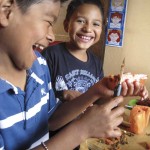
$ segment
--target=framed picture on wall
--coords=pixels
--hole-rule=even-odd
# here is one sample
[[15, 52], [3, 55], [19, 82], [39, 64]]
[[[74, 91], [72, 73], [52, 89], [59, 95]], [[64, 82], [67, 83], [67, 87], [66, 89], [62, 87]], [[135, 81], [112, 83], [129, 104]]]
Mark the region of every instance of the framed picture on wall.
[[114, 46], [121, 47], [123, 46], [124, 32], [125, 24], [127, 9], [127, 1], [129, 0], [111, 0], [110, 4], [109, 13], [107, 28], [106, 35], [106, 45], [109, 46]]

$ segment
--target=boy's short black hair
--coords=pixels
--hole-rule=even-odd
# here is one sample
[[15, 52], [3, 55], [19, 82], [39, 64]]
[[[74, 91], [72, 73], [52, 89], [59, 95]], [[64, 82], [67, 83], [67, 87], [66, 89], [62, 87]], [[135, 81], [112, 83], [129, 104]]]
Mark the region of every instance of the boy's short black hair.
[[[33, 4], [37, 4], [40, 3], [46, 0], [16, 0], [16, 2], [22, 12], [26, 12], [28, 8]], [[54, 1], [54, 2], [60, 1], [62, 3], [66, 2], [66, 1], [68, 1], [68, 0], [51, 0], [51, 1]], [[48, 0], [47, 0], [48, 1]], [[50, 1], [50, 0], [49, 1]]]
[[103, 19], [104, 13], [103, 7], [101, 1], [99, 0], [72, 0], [68, 6], [65, 20], [69, 21], [72, 15], [79, 6], [85, 4], [92, 4], [96, 5], [99, 9], [102, 15], [102, 19]]

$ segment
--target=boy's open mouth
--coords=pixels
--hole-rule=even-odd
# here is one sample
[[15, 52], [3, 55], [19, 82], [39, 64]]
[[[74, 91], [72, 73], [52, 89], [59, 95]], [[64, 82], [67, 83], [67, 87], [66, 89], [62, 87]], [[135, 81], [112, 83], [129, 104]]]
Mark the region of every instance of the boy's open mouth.
[[45, 48], [47, 47], [45, 46], [37, 43], [33, 45], [33, 50], [38, 50], [40, 52]]

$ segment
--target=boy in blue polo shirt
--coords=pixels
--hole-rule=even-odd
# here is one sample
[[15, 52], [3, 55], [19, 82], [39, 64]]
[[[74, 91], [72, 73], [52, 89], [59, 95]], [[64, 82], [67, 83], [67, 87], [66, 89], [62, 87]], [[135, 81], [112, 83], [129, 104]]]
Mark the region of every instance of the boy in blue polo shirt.
[[[0, 150], [19, 150], [36, 148], [34, 149], [39, 150], [45, 149], [60, 150], [72, 149], [74, 148], [87, 138], [92, 137], [106, 137], [110, 136], [113, 137], [120, 136], [121, 132], [117, 127], [122, 121], [122, 117], [119, 116], [125, 111], [122, 107], [113, 108], [120, 103], [124, 99], [120, 97], [112, 99], [107, 103], [101, 106], [95, 105], [87, 110], [81, 117], [75, 120], [53, 137], [49, 139], [49, 134], [48, 123], [51, 129], [58, 128], [67, 123], [68, 121], [73, 119], [92, 103], [102, 96], [108, 95], [112, 95], [113, 91], [108, 90], [105, 83], [105, 79], [93, 86], [91, 89], [76, 100], [73, 105], [69, 104], [60, 105], [58, 109], [55, 108], [60, 104], [59, 100], [55, 99], [51, 85], [51, 81], [48, 68], [46, 62], [38, 52], [34, 52], [33, 49], [37, 44], [41, 46], [47, 46], [49, 42], [54, 40], [54, 35], [52, 30], [52, 26], [58, 15], [61, 3], [66, 0], [0, 0]], [[132, 94], [139, 89], [139, 86], [132, 86], [128, 83], [124, 83], [123, 88], [123, 93]], [[75, 105], [80, 107], [72, 109]], [[65, 113], [61, 113], [62, 111], [66, 111], [66, 116]], [[143, 96], [145, 91], [141, 91]], [[55, 112], [51, 118], [50, 117], [55, 110]], [[71, 112], [69, 116], [67, 111]], [[68, 110], [64, 110], [67, 106]]]

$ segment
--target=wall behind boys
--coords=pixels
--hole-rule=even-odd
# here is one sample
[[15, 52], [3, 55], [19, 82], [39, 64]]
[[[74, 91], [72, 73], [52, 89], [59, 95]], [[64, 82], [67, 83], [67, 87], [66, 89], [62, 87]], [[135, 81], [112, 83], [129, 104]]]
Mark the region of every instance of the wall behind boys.
[[120, 66], [124, 57], [126, 58], [126, 65], [125, 70], [126, 72], [139, 73], [143, 73], [148, 75], [148, 79], [146, 84], [149, 91], [150, 93], [150, 10], [149, 8], [150, 4], [150, 0], [128, 0], [128, 4], [126, 20], [125, 31], [124, 43], [122, 48], [112, 47], [106, 46], [105, 52], [104, 63], [104, 69], [105, 75], [116, 74], [120, 73]]
[[65, 18], [66, 12], [66, 11], [68, 4], [71, 0], [69, 0], [63, 4], [61, 9], [60, 10], [59, 16], [55, 25], [54, 26], [54, 33], [56, 33], [55, 36], [56, 40], [61, 41], [68, 41], [68, 34], [64, 31], [63, 22]]

